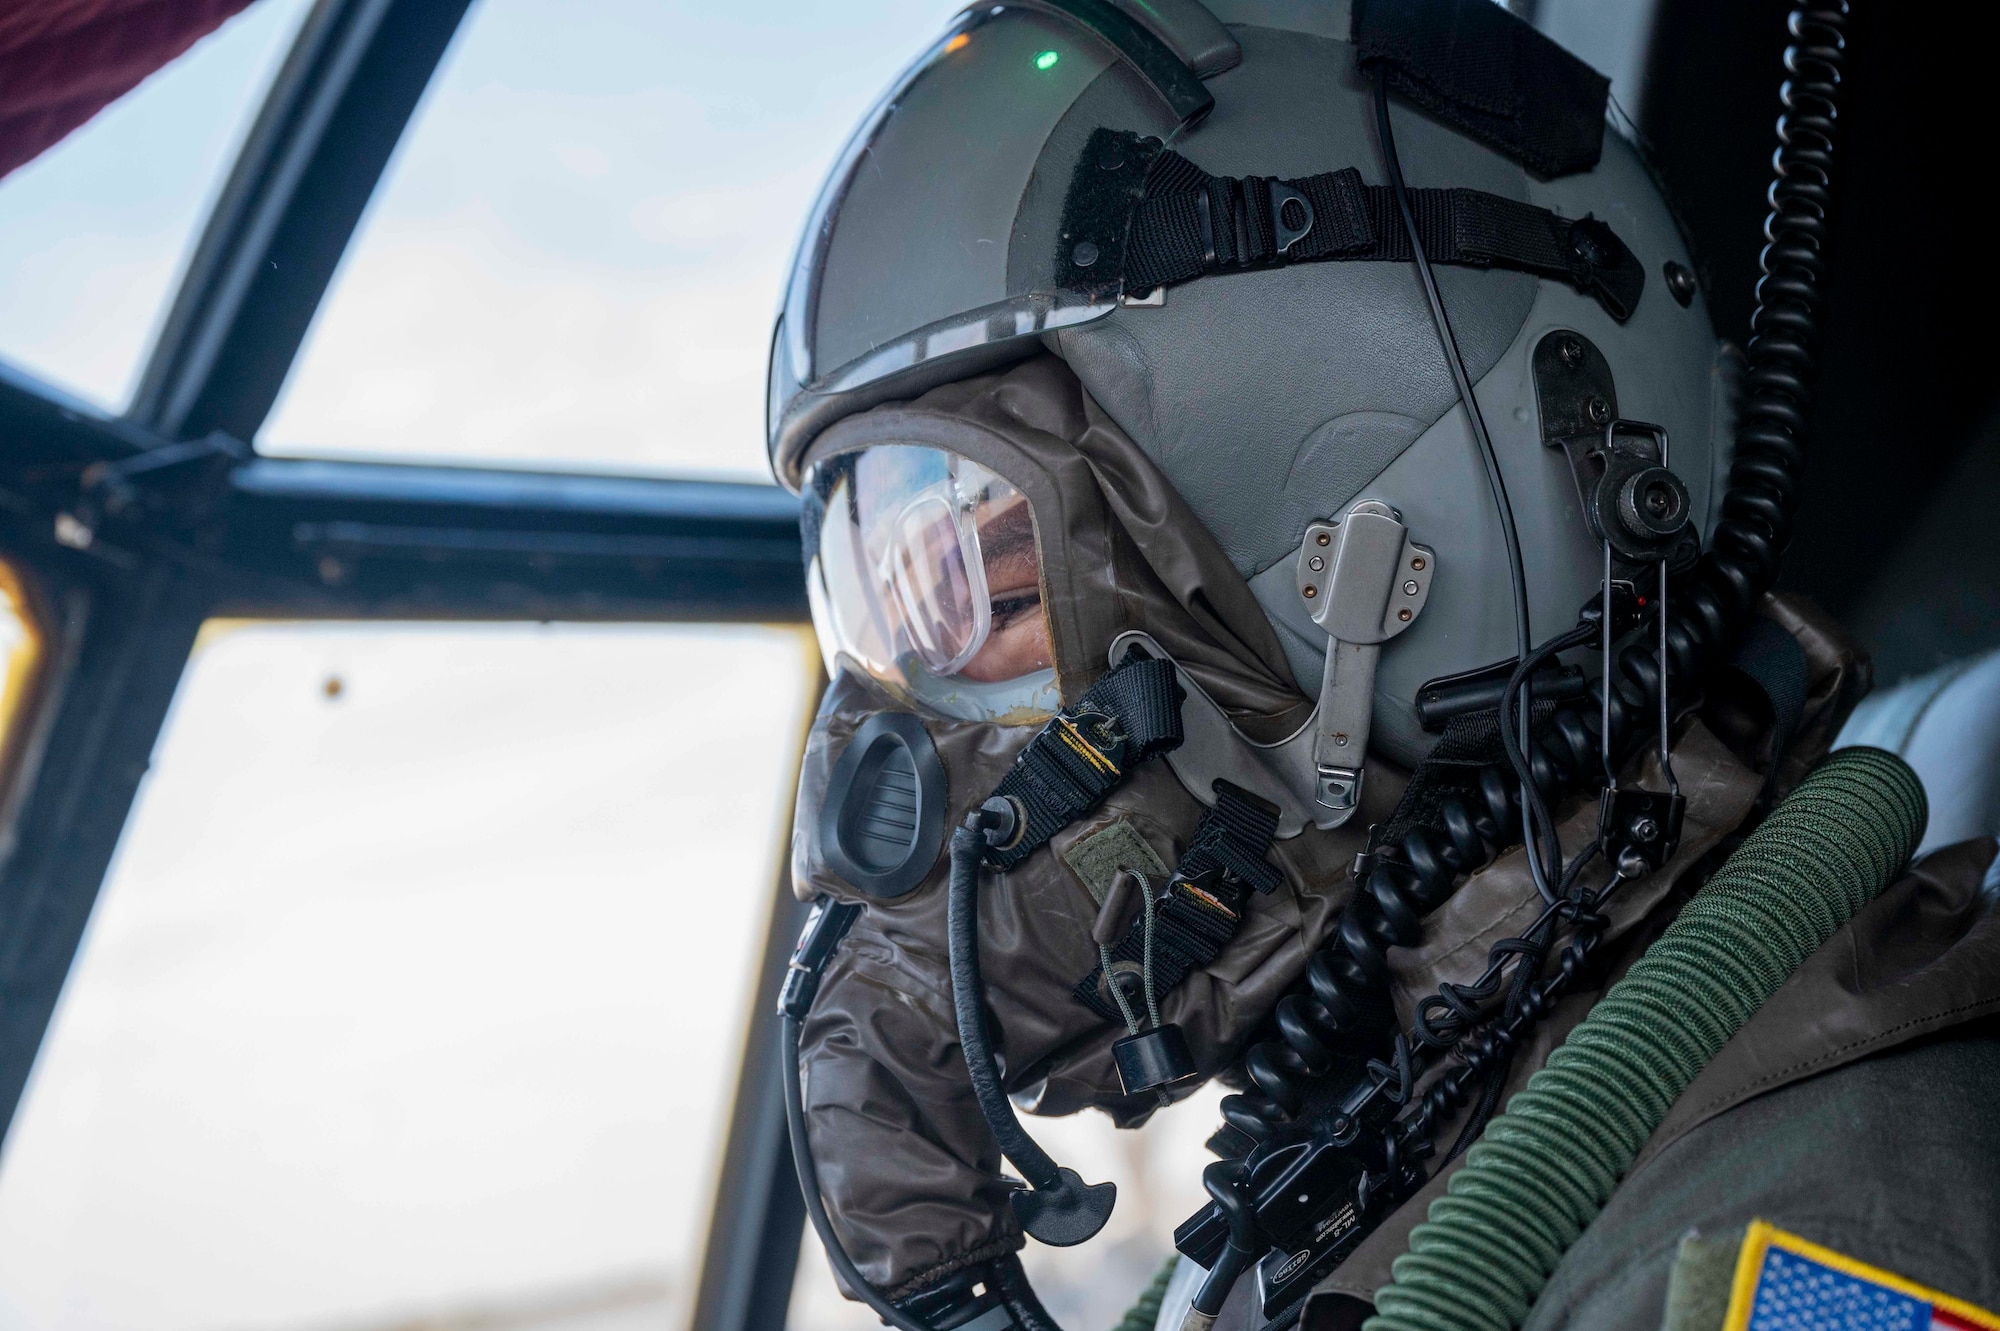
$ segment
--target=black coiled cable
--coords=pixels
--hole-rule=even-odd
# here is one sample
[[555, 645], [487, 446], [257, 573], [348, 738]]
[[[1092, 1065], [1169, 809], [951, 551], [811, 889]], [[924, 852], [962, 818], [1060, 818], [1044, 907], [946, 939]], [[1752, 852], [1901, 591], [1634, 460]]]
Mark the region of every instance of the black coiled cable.
[[[1776, 580], [1799, 503], [1831, 213], [1835, 138], [1848, 9], [1845, 0], [1807, 0], [1791, 12], [1767, 219], [1727, 491], [1704, 555], [1676, 592], [1663, 637], [1673, 703], [1682, 704], [1710, 669], [1721, 663]], [[1499, 765], [1481, 769], [1468, 790], [1443, 799], [1433, 827], [1417, 827], [1359, 864], [1354, 893], [1329, 943], [1309, 960], [1304, 987], [1279, 1002], [1276, 1037], [1251, 1047], [1242, 1064], [1253, 1088], [1223, 1099], [1222, 1114], [1243, 1139], [1217, 1141], [1227, 1154], [1241, 1154], [1300, 1116], [1321, 1077], [1380, 1042], [1388, 1006], [1386, 949], [1419, 941], [1422, 918], [1451, 896], [1461, 878], [1489, 862], [1522, 824], [1519, 791]], [[1594, 683], [1588, 699], [1558, 706], [1520, 754], [1537, 793], [1551, 804], [1572, 790], [1601, 784], [1599, 714], [1609, 719], [1609, 750], [1621, 756], [1651, 719], [1660, 679], [1650, 634], [1617, 653], [1612, 678]]]

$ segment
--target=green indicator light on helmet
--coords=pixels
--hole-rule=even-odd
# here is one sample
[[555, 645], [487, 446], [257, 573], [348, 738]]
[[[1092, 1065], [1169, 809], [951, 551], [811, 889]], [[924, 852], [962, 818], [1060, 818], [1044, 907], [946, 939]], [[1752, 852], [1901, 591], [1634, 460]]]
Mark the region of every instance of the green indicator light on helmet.
[[1034, 57], [1034, 65], [1038, 70], [1046, 71], [1054, 67], [1059, 61], [1059, 53], [1054, 50], [1044, 50]]

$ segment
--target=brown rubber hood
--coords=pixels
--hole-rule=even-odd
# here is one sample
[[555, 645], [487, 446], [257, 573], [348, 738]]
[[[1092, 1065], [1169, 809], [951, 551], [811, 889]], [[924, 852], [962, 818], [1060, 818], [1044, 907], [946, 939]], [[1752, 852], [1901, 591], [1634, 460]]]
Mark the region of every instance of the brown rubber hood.
[[[974, 1100], [957, 1041], [946, 951], [946, 856], [911, 893], [886, 903], [857, 892], [825, 864], [812, 828], [833, 766], [866, 716], [901, 706], [870, 682], [844, 672], [828, 692], [804, 755], [794, 847], [794, 887], [804, 899], [823, 893], [866, 906], [829, 966], [802, 1040], [806, 1106], [824, 1197], [850, 1253], [869, 1280], [899, 1298], [965, 1264], [1020, 1245], [997, 1152]], [[1242, 579], [1142, 451], [1092, 403], [1062, 361], [1047, 356], [847, 419], [815, 440], [808, 462], [864, 446], [899, 443], [947, 448], [993, 469], [1026, 494], [1035, 513], [1059, 688], [1071, 702], [1106, 670], [1111, 642], [1128, 628], [1145, 630], [1252, 736], [1269, 741], [1295, 732], [1313, 707], [1293, 686], [1273, 629]], [[980, 935], [990, 1011], [1010, 1093], [1036, 1113], [1064, 1114], [1097, 1104], [1127, 1126], [1144, 1121], [1159, 1101], [1122, 1095], [1109, 1050], [1125, 1029], [1105, 1023], [1070, 992], [1098, 963], [1091, 930], [1100, 907], [1063, 857], [1078, 842], [1122, 820], [1167, 867], [1177, 863], [1203, 810], [1161, 760], [1134, 769], [1098, 809], [981, 891]], [[1301, 974], [1310, 949], [1328, 935], [1347, 896], [1346, 866], [1401, 793], [1406, 774], [1375, 766], [1362, 813], [1340, 832], [1309, 831], [1272, 848], [1285, 881], [1269, 896], [1253, 896], [1235, 938], [1216, 960], [1162, 996], [1163, 1018], [1181, 1025], [1202, 1072], [1219, 1071]], [[990, 793], [1037, 728], [923, 718], [948, 776], [947, 810], [954, 823]]]
[[907, 404], [891, 404], [847, 418], [823, 433], [807, 452], [804, 463], [878, 444], [922, 445], [950, 450], [993, 469], [1027, 495], [1035, 518], [1056, 667], [1063, 700], [1071, 703], [1108, 668], [1109, 645], [1123, 631], [1143, 628], [1226, 709], [1244, 732], [1262, 743], [1292, 734], [1311, 714], [1312, 703], [1298, 692], [1275, 631], [1251, 592], [1207, 531], [1137, 444], [1098, 408], [1063, 361], [1044, 355], [1000, 372], [938, 388]]

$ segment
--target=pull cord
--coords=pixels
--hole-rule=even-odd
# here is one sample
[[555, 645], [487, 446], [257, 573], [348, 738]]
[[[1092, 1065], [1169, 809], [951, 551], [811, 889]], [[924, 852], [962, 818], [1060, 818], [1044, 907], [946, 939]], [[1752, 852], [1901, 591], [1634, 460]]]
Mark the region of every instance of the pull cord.
[[[1157, 904], [1146, 875], [1129, 870], [1138, 883], [1141, 896], [1143, 953], [1141, 971], [1143, 997], [1152, 1029], [1159, 1029], [1163, 1024], [1155, 986], [1154, 945]], [[1105, 984], [1116, 1004], [1130, 1034], [1136, 1036], [1143, 1031], [1128, 996], [1114, 978], [1114, 959], [1110, 943], [1099, 941], [1097, 945]]]

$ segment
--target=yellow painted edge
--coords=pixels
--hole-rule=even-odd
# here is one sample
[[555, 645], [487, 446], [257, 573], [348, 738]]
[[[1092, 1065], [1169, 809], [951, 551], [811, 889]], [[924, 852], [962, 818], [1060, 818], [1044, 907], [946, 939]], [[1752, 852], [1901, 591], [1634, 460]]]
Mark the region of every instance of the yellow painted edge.
[[1925, 1302], [1984, 1328], [2000, 1331], [2000, 1316], [1879, 1269], [1784, 1231], [1772, 1228], [1770, 1242], [1782, 1250], [1808, 1259], [1853, 1277], [1868, 1280]]
[[[46, 645], [44, 633], [25, 590], [11, 566], [0, 560], [0, 614], [9, 614], [19, 623], [22, 640], [8, 653], [0, 672], [0, 758], [4, 758], [15, 739], [16, 722], [30, 702], [41, 675]], [[0, 777], [5, 775], [4, 765], [0, 765]]]
[[1768, 1249], [1774, 1247], [1852, 1277], [1869, 1281], [1926, 1303], [1989, 1331], [2000, 1331], [2000, 1316], [1966, 1302], [1919, 1285], [1778, 1228], [1762, 1220], [1753, 1220], [1747, 1228], [1732, 1281], [1731, 1296], [1722, 1331], [1747, 1331], [1755, 1294]]
[[1723, 1325], [1723, 1331], [1747, 1331], [1766, 1251], [1776, 1230], [1767, 1222], [1753, 1219], [1747, 1227], [1732, 1280], [1730, 1301]]

